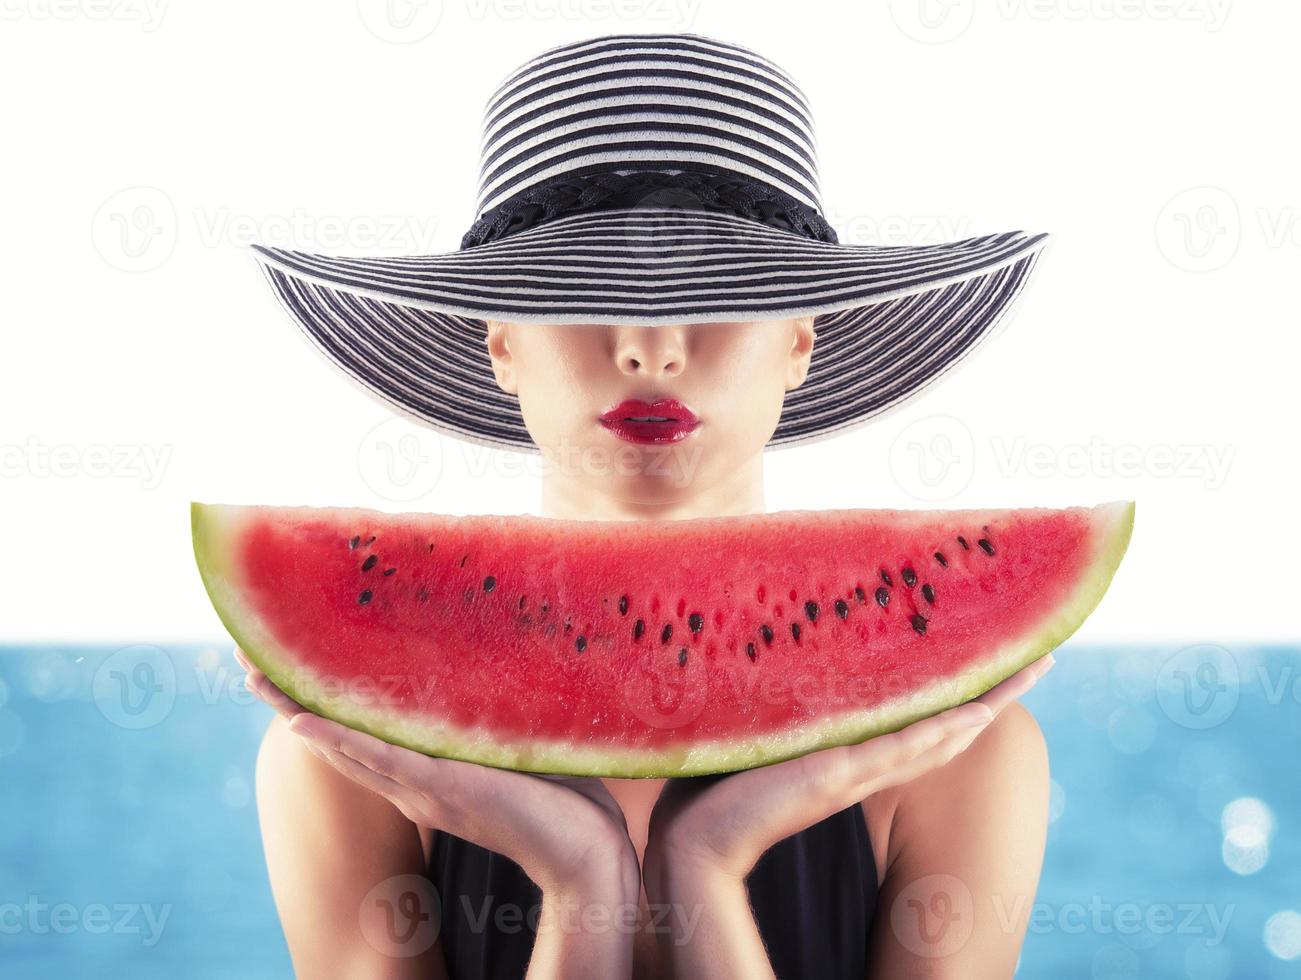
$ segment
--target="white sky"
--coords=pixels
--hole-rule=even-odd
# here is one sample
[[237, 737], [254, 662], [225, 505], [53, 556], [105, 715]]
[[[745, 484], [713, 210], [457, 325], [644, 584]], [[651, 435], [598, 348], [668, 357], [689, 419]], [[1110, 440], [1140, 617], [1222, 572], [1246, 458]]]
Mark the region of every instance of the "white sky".
[[[1062, 4], [1087, 16], [1033, 15], [1020, 5], [982, 5], [976, 20], [944, 44], [914, 40], [881, 3], [825, 9], [816, 45], [792, 34], [789, 7], [773, 3], [645, 4], [649, 20], [535, 18], [521, 31], [504, 3], [444, 8], [436, 29], [415, 44], [386, 43], [366, 28], [356, 6], [240, 3], [163, 6], [157, 23], [111, 17], [67, 19], [25, 7], [0, 33], [0, 82], [6, 90], [6, 156], [0, 187], [3, 351], [0, 355], [0, 502], [7, 559], [0, 563], [0, 641], [217, 639], [224, 636], [192, 568], [187, 501], [347, 504], [461, 513], [534, 510], [538, 482], [519, 458], [445, 441], [397, 421], [372, 434], [390, 415], [308, 351], [242, 247], [249, 238], [328, 252], [452, 251], [472, 218], [480, 105], [505, 70], [547, 46], [611, 30], [686, 30], [747, 43], [791, 70], [815, 106], [828, 215], [846, 243], [928, 242], [1018, 228], [1056, 233], [1006, 332], [907, 410], [839, 439], [768, 456], [769, 507], [1061, 505], [1131, 497], [1140, 501], [1134, 544], [1115, 584], [1081, 639], [1180, 638], [1200, 642], [1297, 637], [1298, 539], [1286, 502], [1295, 498], [1301, 196], [1297, 195], [1294, 56], [1301, 18], [1297, 5], [1235, 5], [1224, 23], [1161, 16], [1168, 6], [1211, 16], [1220, 6], [1150, 4], [1152, 13], [1122, 18], [1114, 4]], [[406, 504], [377, 490], [376, 438], [398, 445], [405, 435], [441, 454], [440, 476], [426, 499]], [[146, 213], [161, 232], [138, 257], [121, 250], [122, 218]], [[945, 446], [957, 462], [921, 483], [912, 445]], [[277, 219], [297, 217], [298, 235], [288, 240]]]

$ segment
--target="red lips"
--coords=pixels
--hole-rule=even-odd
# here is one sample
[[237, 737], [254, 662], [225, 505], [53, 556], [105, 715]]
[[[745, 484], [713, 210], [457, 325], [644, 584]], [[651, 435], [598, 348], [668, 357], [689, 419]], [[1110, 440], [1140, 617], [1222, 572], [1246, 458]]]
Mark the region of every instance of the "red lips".
[[627, 399], [606, 412], [600, 418], [601, 424], [618, 437], [626, 441], [643, 444], [655, 444], [676, 442], [686, 437], [699, 425], [699, 420], [691, 410], [674, 398], [657, 398], [650, 402], [639, 399]]

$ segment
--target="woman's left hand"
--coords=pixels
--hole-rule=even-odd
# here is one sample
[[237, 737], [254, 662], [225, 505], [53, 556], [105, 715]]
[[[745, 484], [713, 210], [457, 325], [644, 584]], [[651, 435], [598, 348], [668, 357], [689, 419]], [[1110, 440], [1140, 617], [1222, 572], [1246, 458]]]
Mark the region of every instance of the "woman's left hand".
[[651, 815], [643, 869], [649, 887], [654, 888], [669, 865], [683, 863], [742, 879], [770, 846], [879, 791], [906, 782], [942, 765], [966, 748], [1003, 709], [1030, 690], [1054, 663], [1051, 654], [1021, 670], [976, 699], [891, 733], [858, 743], [821, 750], [778, 763], [730, 774], [667, 780]]

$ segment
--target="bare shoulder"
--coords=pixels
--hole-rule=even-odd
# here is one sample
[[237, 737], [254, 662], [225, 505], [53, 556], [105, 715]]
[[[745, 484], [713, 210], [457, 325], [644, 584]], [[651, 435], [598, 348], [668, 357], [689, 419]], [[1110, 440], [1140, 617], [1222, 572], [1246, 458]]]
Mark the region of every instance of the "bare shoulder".
[[258, 808], [263, 823], [284, 819], [303, 829], [344, 835], [364, 826], [370, 834], [379, 834], [381, 844], [390, 835], [396, 836], [398, 843], [406, 847], [416, 829], [389, 801], [348, 778], [309, 751], [283, 718], [276, 716], [263, 736], [258, 755], [256, 771]]
[[943, 766], [899, 788], [899, 810], [910, 815], [937, 814], [951, 807], [948, 813], [1018, 809], [1041, 797], [1046, 809], [1049, 778], [1047, 747], [1040, 726], [1030, 711], [1017, 701], [1005, 708], [968, 748]]
[[998, 715], [964, 753], [959, 754], [946, 768], [952, 770], [950, 777], [960, 773], [970, 778], [987, 780], [998, 771], [1010, 772], [1022, 780], [1041, 779], [1046, 790], [1048, 774], [1047, 746], [1041, 729], [1033, 714], [1021, 702], [1013, 702]]
[[309, 978], [339, 976], [445, 976], [439, 943], [393, 973], [393, 960], [368, 942], [360, 930], [360, 913], [376, 888], [426, 870], [430, 832], [417, 827], [386, 799], [350, 779], [307, 750], [281, 717], [276, 717], [264, 735], [257, 758], [257, 803], [267, 867], [274, 897], [297, 976]]
[[926, 935], [900, 935], [888, 928], [888, 915], [873, 924], [873, 976], [917, 975], [938, 976], [1010, 976], [1014, 968], [1037, 889], [1047, 834], [1049, 785], [1048, 754], [1044, 737], [1032, 713], [1018, 702], [1008, 707], [963, 751], [942, 766], [887, 792], [883, 801], [864, 801], [867, 814], [885, 814], [889, 836], [884, 845], [881, 903], [885, 909], [920, 899], [927, 908], [931, 893], [944, 892], [943, 900], [971, 911], [963, 923], [963, 947], [943, 960], [944, 970], [919, 955]]
[[365, 804], [365, 796], [351, 789], [362, 789], [311, 753], [299, 737], [292, 732], [284, 718], [275, 716], [264, 734], [257, 758], [257, 777], [260, 805], [264, 795], [268, 801], [291, 803], [304, 798], [300, 795], [304, 790], [334, 796], [342, 803]]
[[926, 839], [953, 819], [954, 814], [995, 816], [1000, 812], [1014, 816], [1018, 824], [1036, 820], [1040, 812], [1046, 820], [1049, 773], [1047, 748], [1040, 726], [1031, 712], [1018, 702], [1008, 705], [966, 750], [932, 773], [876, 794], [862, 802], [882, 875], [911, 838]]

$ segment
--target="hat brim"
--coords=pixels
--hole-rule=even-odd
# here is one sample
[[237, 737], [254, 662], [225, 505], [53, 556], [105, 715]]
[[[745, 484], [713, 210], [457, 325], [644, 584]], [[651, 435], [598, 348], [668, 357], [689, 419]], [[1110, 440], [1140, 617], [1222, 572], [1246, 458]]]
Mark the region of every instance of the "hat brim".
[[863, 424], [909, 401], [996, 332], [1050, 237], [1012, 232], [923, 246], [853, 246], [820, 242], [729, 214], [641, 207], [576, 215], [457, 252], [407, 257], [343, 257], [254, 245], [256, 255], [282, 304], [324, 354], [370, 392], [441, 431], [477, 443], [535, 452], [515, 398], [498, 388], [484, 341], [486, 321], [639, 324], [738, 322], [815, 315], [816, 340], [807, 380], [786, 395], [778, 425], [766, 448], [808, 443]]

